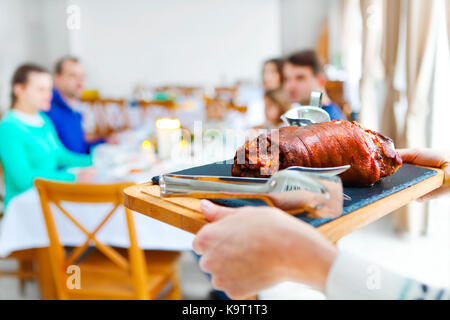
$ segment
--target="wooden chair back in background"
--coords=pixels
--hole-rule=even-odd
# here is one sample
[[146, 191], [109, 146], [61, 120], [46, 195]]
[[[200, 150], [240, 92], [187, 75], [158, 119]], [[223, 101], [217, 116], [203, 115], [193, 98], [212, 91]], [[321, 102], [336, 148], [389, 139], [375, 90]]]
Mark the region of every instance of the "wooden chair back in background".
[[203, 100], [205, 104], [206, 112], [208, 115], [208, 108], [213, 107], [218, 103], [222, 104], [224, 106], [225, 112], [230, 111], [236, 111], [243, 114], [246, 114], [248, 110], [248, 106], [242, 106], [236, 105], [231, 101], [224, 100], [217, 97], [215, 98], [211, 98], [205, 95], [203, 95]]
[[238, 88], [236, 87], [216, 87], [215, 90], [215, 96], [219, 98], [231, 101], [237, 98], [238, 92]]
[[327, 81], [325, 86], [325, 90], [329, 98], [339, 106], [348, 120], [351, 120], [352, 108], [345, 98], [344, 85], [345, 85], [343, 81]]
[[248, 107], [246, 106], [242, 106], [236, 105], [232, 103], [230, 104], [229, 104], [227, 109], [230, 110], [236, 111], [243, 114], [246, 114], [248, 110]]
[[[347, 119], [347, 120], [351, 120], [352, 108], [350, 104], [346, 101], [344, 91], [344, 85], [345, 85], [343, 81], [327, 81], [325, 86], [325, 90], [330, 99], [334, 102], [340, 107]], [[317, 53], [321, 59], [323, 64], [325, 65], [330, 63], [330, 51], [329, 53], [330, 47], [329, 19], [326, 19], [322, 26], [317, 40], [316, 49]]]
[[[11, 277], [18, 278], [19, 282], [20, 292], [23, 294], [25, 290], [26, 281], [35, 279], [37, 277], [37, 273], [34, 266], [34, 254], [33, 250], [23, 250], [15, 252], [6, 258], [1, 260], [8, 260], [13, 259], [17, 261], [17, 270], [0, 270], [0, 276], [7, 277]], [[2, 167], [1, 160], [0, 162], [0, 203], [0, 218], [2, 218], [4, 213], [4, 204], [3, 202], [5, 189], [4, 180], [4, 173]]]
[[163, 86], [155, 88], [155, 92], [162, 93], [172, 93], [178, 96], [178, 95], [185, 96], [192, 96], [203, 91], [203, 88], [199, 87], [187, 86]]
[[[121, 251], [99, 241], [95, 236], [123, 203], [123, 189], [134, 184], [130, 183], [123, 183], [108, 185], [87, 185], [53, 182], [37, 179], [35, 185], [38, 191], [49, 238], [50, 262], [57, 294], [60, 299], [80, 298], [99, 299], [155, 299], [166, 284], [173, 281], [171, 294], [176, 289], [175, 299], [180, 297], [177, 270], [179, 253], [169, 252], [165, 255], [161, 252], [157, 252], [148, 259], [159, 268], [148, 268], [147, 261], [147, 256], [139, 246], [132, 213], [129, 209], [124, 207], [129, 238], [128, 259], [123, 256]], [[112, 203], [113, 207], [93, 232], [89, 231], [62, 207], [62, 202], [91, 203]], [[63, 215], [67, 218], [81, 231], [86, 235], [86, 241], [80, 246], [73, 249], [70, 255], [66, 256], [65, 250], [59, 239], [51, 204], [55, 205]], [[99, 252], [97, 254], [91, 253], [85, 258], [86, 262], [78, 263], [81, 273], [81, 288], [77, 290], [69, 289], [66, 284], [67, 279], [66, 268], [77, 263], [93, 243]], [[89, 273], [97, 275], [89, 277]]]
[[130, 119], [128, 109], [128, 105], [125, 99], [107, 99], [100, 98], [96, 99], [83, 101], [88, 108], [87, 112], [91, 112], [95, 123], [93, 131], [91, 134], [92, 138], [100, 138], [105, 137], [115, 131], [125, 130], [130, 128]]
[[171, 100], [160, 100], [162, 101], [157, 100], [151, 101], [139, 100], [137, 103], [141, 111], [141, 115], [142, 119], [146, 119], [147, 115], [151, 108], [163, 108], [169, 111], [169, 112], [173, 112], [175, 110], [176, 106], [176, 105], [175, 101]]

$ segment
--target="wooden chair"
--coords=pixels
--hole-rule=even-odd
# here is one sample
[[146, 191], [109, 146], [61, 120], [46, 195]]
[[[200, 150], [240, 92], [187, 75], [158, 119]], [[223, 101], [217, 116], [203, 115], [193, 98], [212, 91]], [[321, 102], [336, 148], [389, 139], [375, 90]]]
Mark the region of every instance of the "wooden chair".
[[146, 119], [147, 115], [147, 114], [151, 108], [164, 108], [172, 112], [175, 110], [176, 106], [176, 102], [172, 100], [160, 100], [162, 101], [156, 100], [152, 101], [138, 100], [137, 104], [141, 110], [141, 115], [142, 119]]
[[316, 46], [316, 51], [319, 56], [324, 64], [329, 64], [330, 62], [329, 55], [330, 57], [329, 51], [330, 47], [329, 20], [330, 19], [326, 19], [326, 20], [321, 27], [319, 35]]
[[92, 112], [95, 124], [94, 131], [89, 134], [93, 138], [99, 138], [107, 136], [115, 131], [125, 130], [130, 128], [130, 120], [127, 103], [125, 99], [104, 99], [100, 98], [93, 100], [87, 100], [83, 101], [88, 108], [88, 112]]
[[200, 93], [202, 90], [202, 88], [198, 87], [186, 87], [182, 86], [177, 88], [178, 94], [185, 96], [192, 96], [196, 94], [196, 93]]
[[[51, 269], [58, 299], [181, 299], [178, 271], [179, 252], [143, 251], [138, 244], [132, 212], [125, 208], [125, 213], [131, 246], [127, 249], [117, 249], [100, 242], [95, 236], [123, 203], [123, 189], [133, 184], [127, 183], [108, 185], [91, 185], [69, 184], [40, 180], [36, 180], [35, 185], [39, 193], [40, 198], [50, 243], [49, 250]], [[113, 203], [113, 208], [92, 233], [87, 230], [60, 204], [64, 201], [82, 203]], [[59, 239], [53, 213], [50, 204], [54, 204], [74, 225], [86, 235], [87, 239], [82, 245], [72, 249], [71, 254], [66, 254], [65, 249]], [[67, 284], [70, 275], [66, 273], [69, 267], [75, 265], [80, 269], [80, 288], [71, 288]], [[91, 244], [97, 249], [86, 256], [86, 252], [91, 250]], [[123, 256], [128, 252], [128, 259]]]
[[0, 218], [3, 216], [4, 212], [4, 184], [3, 171], [2, 166], [0, 161]]
[[232, 101], [233, 100], [236, 98], [237, 98], [238, 92], [238, 88], [236, 87], [216, 87], [215, 90], [215, 96], [219, 98]]
[[327, 81], [325, 86], [325, 90], [330, 99], [338, 105], [341, 109], [348, 120], [351, 120], [352, 108], [348, 102], [346, 101], [344, 91], [344, 82], [342, 81]]
[[185, 96], [191, 96], [203, 90], [201, 87], [183, 86], [163, 86], [155, 88], [155, 92], [164, 93], [172, 93], [178, 96], [178, 95]]
[[221, 99], [218, 97], [215, 98], [211, 98], [205, 95], [202, 96], [203, 100], [205, 103], [205, 108], [207, 109], [216, 101], [220, 101], [225, 104], [225, 107], [226, 111], [236, 111], [243, 114], [247, 113], [249, 107], [245, 106], [236, 105], [232, 102], [230, 102], [226, 100]]
[[230, 110], [236, 111], [240, 113], [244, 113], [243, 114], [247, 113], [248, 109], [248, 107], [246, 106], [242, 106], [236, 105], [233, 103], [232, 103], [228, 105], [227, 109]]
[[162, 107], [166, 108], [171, 109], [175, 108], [176, 104], [175, 101], [171, 100], [160, 100], [162, 101], [157, 100], [151, 101], [139, 100], [137, 104], [138, 104], [138, 106], [142, 108], [155, 107], [155, 106]]
[[[21, 293], [24, 293], [26, 282], [35, 279], [37, 276], [37, 272], [35, 271], [34, 260], [34, 250], [23, 250], [12, 253], [9, 257], [1, 260], [17, 260], [17, 270], [0, 270], [0, 276], [7, 277], [11, 277], [18, 278]], [[0, 212], [0, 219], [3, 215], [3, 194], [0, 194], [0, 201], [2, 205]], [[3, 186], [3, 170], [0, 162], [0, 182]]]
[[35, 253], [33, 249], [23, 250], [14, 252], [10, 255], [2, 260], [16, 260], [17, 264], [17, 270], [0, 270], [0, 277], [11, 277], [19, 279], [19, 287], [22, 294], [25, 292], [25, 287], [27, 282], [37, 279], [38, 275], [35, 265]]
[[171, 89], [172, 91], [172, 87], [170, 86], [160, 86], [155, 88], [155, 92], [161, 93], [170, 91]]
[[[327, 81], [325, 85], [325, 90], [330, 99], [338, 105], [348, 120], [351, 120], [352, 109], [351, 105], [346, 101], [344, 93], [344, 82], [340, 81]], [[318, 39], [316, 47], [316, 51], [319, 56], [324, 64], [330, 64], [330, 57], [329, 52], [330, 46], [329, 19], [327, 19], [322, 26]]]

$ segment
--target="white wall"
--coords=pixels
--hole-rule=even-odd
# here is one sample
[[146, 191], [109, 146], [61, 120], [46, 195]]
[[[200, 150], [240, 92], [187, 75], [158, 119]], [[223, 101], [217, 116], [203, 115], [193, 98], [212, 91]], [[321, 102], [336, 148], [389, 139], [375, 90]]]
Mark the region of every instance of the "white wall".
[[10, 101], [10, 83], [14, 70], [21, 64], [28, 62], [33, 62], [44, 66], [50, 69], [52, 68], [55, 60], [62, 55], [66, 54], [69, 50], [68, 32], [65, 26], [65, 1], [55, 0], [0, 0], [0, 112], [4, 112], [9, 107]]
[[29, 39], [28, 37], [29, 27], [26, 23], [14, 24], [10, 22], [17, 21], [24, 21], [24, 19], [26, 8], [22, 0], [4, 0], [0, 2], [0, 111], [3, 112], [7, 107], [9, 103], [9, 84], [11, 76], [16, 66], [23, 61], [29, 59]]
[[81, 30], [73, 31], [75, 44], [73, 51], [82, 58], [88, 71], [88, 85], [100, 88], [102, 95], [115, 96], [129, 95], [136, 83], [155, 85], [168, 84], [216, 85], [225, 82], [230, 84], [239, 79], [259, 80], [263, 60], [280, 54], [280, 17], [278, 0], [172, 0], [168, 1], [150, 0], [116, 1], [100, 0], [81, 0], [73, 2], [81, 7]]
[[332, 3], [338, 0], [281, 0], [280, 4], [281, 18], [281, 28], [282, 50], [283, 54], [289, 54], [298, 50], [315, 48], [321, 28], [334, 4]]
[[[38, 0], [41, 11], [41, 19], [43, 22], [43, 31], [45, 39], [43, 42], [45, 43], [45, 57], [43, 57], [42, 62], [44, 64], [49, 68], [53, 70], [54, 65], [57, 60], [70, 52], [69, 30], [67, 29], [66, 22], [67, 18], [66, 9], [67, 5], [71, 1], [63, 0]], [[30, 2], [35, 0], [26, 0]]]
[[[259, 82], [262, 60], [301, 49], [314, 47], [320, 27], [328, 13], [331, 0], [127, 0], [0, 0], [0, 108], [5, 108], [9, 103], [9, 82], [15, 67], [26, 61], [32, 61], [51, 68], [58, 57], [70, 53], [79, 55], [86, 64], [88, 86], [99, 90], [105, 96], [128, 97], [137, 83], [152, 85], [177, 84], [206, 85], [230, 85], [239, 79]], [[66, 9], [68, 4], [78, 4], [81, 10], [81, 30], [69, 31], [66, 25], [67, 17]]]

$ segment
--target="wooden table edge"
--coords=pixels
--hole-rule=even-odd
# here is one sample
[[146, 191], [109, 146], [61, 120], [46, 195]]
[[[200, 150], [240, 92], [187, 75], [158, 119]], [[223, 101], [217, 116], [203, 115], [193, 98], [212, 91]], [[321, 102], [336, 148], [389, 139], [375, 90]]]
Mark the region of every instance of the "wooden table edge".
[[[136, 189], [137, 185], [126, 188], [124, 191], [124, 206], [134, 211], [181, 229], [188, 232], [195, 234], [205, 225], [208, 223], [206, 219], [201, 217], [201, 213], [198, 212], [181, 205], [170, 202], [139, 192], [139, 197], [132, 194]], [[150, 199], [156, 206], [157, 210], [149, 206], [145, 199], [145, 198]]]
[[436, 175], [407, 188], [359, 209], [316, 228], [325, 236], [334, 243], [350, 233], [371, 223], [389, 214], [428, 193], [442, 186], [444, 179], [444, 170], [433, 168], [427, 168], [438, 172]]

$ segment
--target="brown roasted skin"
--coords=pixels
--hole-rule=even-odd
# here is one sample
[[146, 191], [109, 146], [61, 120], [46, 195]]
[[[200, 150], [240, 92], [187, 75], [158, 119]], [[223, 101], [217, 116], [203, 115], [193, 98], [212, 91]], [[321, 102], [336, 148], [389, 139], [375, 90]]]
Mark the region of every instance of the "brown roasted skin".
[[395, 150], [393, 142], [390, 138], [376, 132], [364, 129], [358, 122], [340, 121], [332, 121], [303, 127], [287, 127], [279, 129], [279, 139], [270, 135], [261, 135], [257, 139], [248, 142], [237, 151], [232, 170], [232, 176], [249, 177], [269, 177], [279, 170], [294, 166], [315, 167], [319, 168], [351, 165], [351, 168], [340, 176], [346, 186], [368, 186], [372, 185], [382, 178], [394, 174], [402, 165], [402, 159]]

